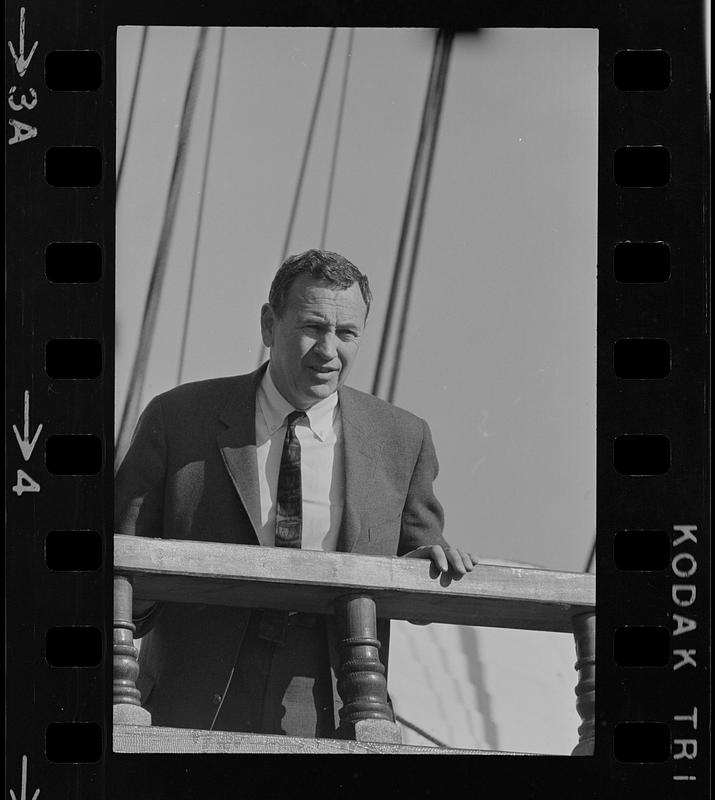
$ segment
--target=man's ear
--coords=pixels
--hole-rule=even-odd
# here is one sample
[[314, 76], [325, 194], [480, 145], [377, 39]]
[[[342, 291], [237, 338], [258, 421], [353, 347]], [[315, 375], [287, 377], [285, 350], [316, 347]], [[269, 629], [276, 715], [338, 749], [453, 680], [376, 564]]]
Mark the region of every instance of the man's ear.
[[273, 308], [267, 303], [262, 306], [260, 319], [261, 325], [261, 332], [263, 343], [266, 348], [270, 348], [273, 343], [273, 329], [275, 318], [275, 314]]

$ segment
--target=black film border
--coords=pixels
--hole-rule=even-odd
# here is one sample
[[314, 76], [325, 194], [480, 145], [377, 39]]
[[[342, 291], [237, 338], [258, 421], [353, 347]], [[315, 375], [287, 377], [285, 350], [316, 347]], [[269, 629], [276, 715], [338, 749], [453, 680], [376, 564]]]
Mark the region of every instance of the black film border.
[[[454, 792], [478, 785], [531, 796], [623, 797], [638, 793], [678, 798], [707, 796], [708, 776], [709, 523], [708, 484], [709, 386], [707, 333], [709, 198], [704, 177], [708, 168], [704, 14], [701, 4], [601, 3], [422, 3], [409, 7], [351, 2], [336, 7], [324, 0], [297, 7], [283, 0], [272, 5], [175, 2], [16, 2], [6, 2], [6, 29], [13, 48], [6, 49], [7, 313], [7, 514], [8, 781], [15, 795], [76, 798], [217, 796], [240, 777], [243, 791], [270, 795], [308, 774], [317, 790], [371, 786], [373, 762], [305, 759], [290, 774], [269, 760], [244, 757], [121, 756], [111, 752], [112, 518], [114, 298], [115, 43], [118, 24], [233, 25], [407, 25], [431, 27], [591, 27], [599, 29], [599, 176], [598, 229], [597, 664], [596, 751], [594, 758], [524, 757], [503, 765], [502, 759], [455, 757], [446, 769], [411, 763], [407, 772], [386, 756], [376, 770], [393, 774], [392, 791], [406, 796], [433, 781]], [[76, 92], [48, 88], [44, 67], [53, 53], [74, 50], [99, 53], [102, 71], [100, 86]], [[666, 376], [641, 379], [622, 378], [614, 368], [614, 346], [626, 339], [663, 340], [669, 344], [670, 368]], [[97, 376], [74, 379], [47, 375], [47, 345], [50, 339], [100, 341], [102, 364]], [[631, 628], [666, 629], [670, 645], [667, 664], [644, 668], [618, 663], [613, 655], [616, 632]], [[671, 545], [665, 568], [621, 570], [613, 561], [619, 535], [641, 531], [665, 532]], [[51, 666], [47, 643], [69, 625], [101, 631], [104, 653], [98, 665]], [[661, 51], [670, 57], [670, 80], [665, 87], [641, 90], [617, 85], [614, 71], [622, 53]], [[83, 187], [48, 185], [56, 148], [97, 148], [100, 179]], [[659, 243], [669, 251], [668, 279], [623, 281], [623, 245]], [[668, 438], [667, 469], [660, 473], [618, 471], [616, 448], [629, 445], [637, 464], [643, 435]], [[98, 437], [100, 470], [86, 474], [47, 465], [45, 453], [76, 454], [76, 444], [56, 437]], [[663, 148], [668, 152], [667, 180], [647, 187], [648, 164], [630, 165], [631, 183], [617, 181], [618, 159], [631, 155], [623, 148]], [[85, 243], [86, 280], [66, 280], [57, 245]], [[80, 734], [92, 759], [82, 763], [63, 762], [64, 724], [85, 723]], [[53, 561], [71, 531], [78, 536], [78, 562]], [[628, 751], [649, 741], [661, 760], [628, 763]], [[52, 181], [67, 181], [57, 161]], [[662, 150], [652, 170], [662, 176]], [[57, 760], [47, 758], [48, 734]]]

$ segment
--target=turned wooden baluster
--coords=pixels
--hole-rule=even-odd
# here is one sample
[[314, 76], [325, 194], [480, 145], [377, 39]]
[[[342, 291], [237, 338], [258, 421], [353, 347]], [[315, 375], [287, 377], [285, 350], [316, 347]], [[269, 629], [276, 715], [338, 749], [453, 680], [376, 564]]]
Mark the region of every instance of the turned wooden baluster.
[[133, 638], [135, 627], [132, 621], [132, 601], [133, 593], [130, 578], [116, 573], [114, 577], [113, 663], [113, 720], [115, 724], [151, 725], [151, 714], [141, 706], [141, 695], [135, 684], [139, 674], [139, 667], [137, 659], [137, 651], [134, 645]]
[[582, 722], [578, 729], [579, 741], [571, 755], [594, 755], [595, 736], [595, 634], [596, 616], [594, 612], [577, 615], [573, 620], [577, 659], [575, 667], [578, 672], [578, 681], [575, 691], [577, 699], [576, 707]]
[[379, 658], [380, 643], [377, 637], [376, 607], [371, 596], [354, 594], [341, 597], [336, 600], [335, 608], [340, 640], [338, 644], [341, 660], [337, 685], [343, 704], [340, 714], [340, 732], [343, 737], [361, 741], [401, 742], [401, 735], [387, 700], [387, 687], [384, 668]]

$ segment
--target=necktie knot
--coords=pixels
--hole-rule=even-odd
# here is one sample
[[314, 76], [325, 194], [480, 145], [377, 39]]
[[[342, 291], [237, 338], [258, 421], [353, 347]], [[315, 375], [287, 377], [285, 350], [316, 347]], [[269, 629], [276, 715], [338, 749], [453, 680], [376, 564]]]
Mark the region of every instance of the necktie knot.
[[287, 427], [290, 429], [294, 429], [297, 423], [307, 416], [304, 411], [296, 410], [286, 416], [285, 422]]

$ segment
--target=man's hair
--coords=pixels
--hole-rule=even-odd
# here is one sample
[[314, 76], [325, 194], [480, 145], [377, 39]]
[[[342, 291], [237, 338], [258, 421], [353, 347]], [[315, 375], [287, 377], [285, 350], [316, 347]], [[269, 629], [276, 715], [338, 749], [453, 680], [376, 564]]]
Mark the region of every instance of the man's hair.
[[324, 281], [336, 288], [345, 289], [357, 283], [366, 306], [366, 317], [369, 312], [372, 296], [367, 276], [362, 273], [348, 260], [337, 253], [315, 249], [311, 249], [300, 254], [289, 256], [279, 268], [271, 284], [268, 301], [276, 314], [280, 317], [285, 309], [286, 299], [292, 285], [299, 276], [306, 275], [317, 281]]

